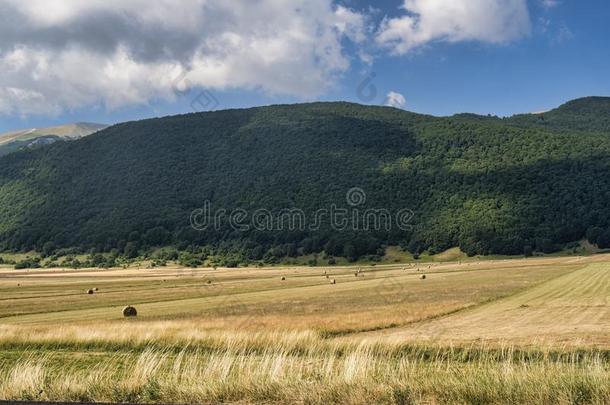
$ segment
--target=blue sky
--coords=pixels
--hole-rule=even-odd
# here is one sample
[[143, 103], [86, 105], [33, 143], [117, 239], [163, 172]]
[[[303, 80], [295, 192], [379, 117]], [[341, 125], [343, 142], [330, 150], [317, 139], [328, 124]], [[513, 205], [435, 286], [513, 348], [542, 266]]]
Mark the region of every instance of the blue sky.
[[142, 15], [142, 0], [116, 1], [34, 0], [27, 2], [4, 0], [0, 6], [0, 20], [16, 22], [0, 29], [0, 66], [4, 73], [0, 81], [0, 132], [21, 128], [40, 127], [79, 121], [110, 123], [203, 110], [245, 107], [281, 103], [345, 100], [367, 104], [388, 104], [388, 93], [394, 106], [417, 112], [444, 116], [461, 112], [503, 115], [548, 110], [568, 100], [589, 95], [610, 95], [610, 23], [610, 3], [602, 0], [392, 0], [298, 1], [260, 0], [255, 9], [250, 1], [222, 2], [213, 7], [199, 0], [184, 0], [180, 8], [165, 9], [167, 2], [148, 1], [147, 14]]

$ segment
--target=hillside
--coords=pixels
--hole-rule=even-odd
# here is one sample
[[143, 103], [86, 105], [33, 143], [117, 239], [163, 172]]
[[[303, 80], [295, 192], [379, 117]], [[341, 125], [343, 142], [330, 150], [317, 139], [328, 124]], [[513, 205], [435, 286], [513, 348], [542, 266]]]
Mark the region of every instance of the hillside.
[[0, 134], [0, 157], [26, 147], [32, 147], [50, 144], [63, 139], [74, 140], [86, 136], [101, 130], [107, 127], [107, 125], [91, 123], [75, 123], [58, 126], [39, 129], [34, 128], [8, 132]]
[[606, 97], [587, 97], [568, 102], [555, 109], [543, 113], [518, 115], [510, 118], [506, 121], [528, 126], [538, 126], [556, 130], [573, 131], [587, 131], [610, 132], [610, 98]]
[[[554, 125], [540, 125], [535, 115], [498, 119], [465, 115], [443, 118], [415, 114], [396, 109], [343, 103], [318, 103], [191, 114], [119, 124], [77, 141], [13, 153], [0, 159], [0, 248], [21, 250], [66, 247], [122, 252], [169, 244], [182, 248], [195, 244], [237, 251], [244, 261], [323, 251], [331, 255], [354, 257], [376, 253], [383, 244], [400, 244], [413, 252], [436, 252], [457, 246], [469, 254], [520, 254], [535, 251], [551, 252], [588, 235], [595, 242], [610, 245], [610, 213], [605, 206], [610, 199], [610, 134], [603, 129], [610, 116], [607, 98], [573, 102], [545, 115], [553, 118]], [[351, 218], [354, 209], [384, 208], [393, 214], [403, 209], [412, 209], [411, 230], [393, 225], [389, 230], [336, 229], [324, 217], [319, 228], [236, 230], [226, 218], [220, 225], [196, 232], [189, 223], [192, 211], [210, 201], [212, 211], [243, 209], [249, 215], [261, 208], [275, 214], [283, 209], [300, 208], [310, 220], [318, 209], [347, 208]], [[367, 201], [355, 207], [346, 202], [346, 192], [356, 186], [365, 191]]]

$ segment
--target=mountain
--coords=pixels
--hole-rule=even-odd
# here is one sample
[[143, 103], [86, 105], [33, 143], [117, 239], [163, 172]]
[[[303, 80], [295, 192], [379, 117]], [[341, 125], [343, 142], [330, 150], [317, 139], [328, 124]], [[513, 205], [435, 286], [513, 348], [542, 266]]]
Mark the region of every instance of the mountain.
[[74, 123], [65, 125], [39, 129], [27, 129], [9, 132], [0, 134], [0, 156], [8, 154], [26, 147], [32, 147], [48, 145], [59, 140], [72, 140], [87, 136], [103, 129], [107, 127], [107, 125], [91, 123]]
[[512, 117], [508, 120], [516, 123], [526, 125], [533, 125], [556, 130], [573, 131], [589, 131], [610, 132], [610, 116], [607, 111], [610, 111], [610, 98], [604, 97], [587, 97], [568, 102], [555, 109], [543, 113], [535, 114], [525, 114]]
[[[429, 251], [433, 253], [457, 246], [469, 254], [520, 254], [534, 251], [551, 252], [586, 236], [602, 245], [610, 243], [610, 132], [603, 129], [610, 116], [607, 99], [599, 98], [574, 101], [543, 115], [553, 125], [541, 124], [535, 114], [504, 119], [469, 115], [436, 118], [391, 108], [342, 103], [320, 103], [274, 106], [183, 115], [118, 124], [82, 139], [13, 153], [0, 159], [0, 248], [26, 250], [52, 246], [124, 251], [171, 244], [183, 249], [192, 244], [239, 252], [243, 258], [272, 260], [283, 255], [324, 251], [331, 255], [355, 257], [378, 252], [383, 244], [399, 244], [413, 252]], [[300, 209], [310, 225], [316, 217], [320, 226], [270, 226], [266, 220], [276, 220], [285, 209]], [[198, 226], [207, 200], [210, 212], [218, 217], [217, 225], [196, 231], [191, 225], [193, 211]], [[368, 209], [378, 209], [368, 216], [369, 230], [363, 230], [365, 220], [358, 216]], [[391, 214], [392, 222], [388, 230], [384, 225], [384, 212]], [[349, 227], [336, 215], [346, 209]], [[405, 220], [400, 227], [393, 220], [401, 214]], [[240, 226], [247, 217], [248, 230]]]

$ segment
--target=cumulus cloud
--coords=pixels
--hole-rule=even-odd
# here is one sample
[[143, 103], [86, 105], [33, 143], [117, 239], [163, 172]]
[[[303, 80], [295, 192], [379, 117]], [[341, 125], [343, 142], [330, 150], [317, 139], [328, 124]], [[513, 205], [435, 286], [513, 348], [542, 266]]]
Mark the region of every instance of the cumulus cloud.
[[170, 99], [175, 97], [176, 78], [191, 85], [216, 89], [239, 88], [255, 89], [273, 94], [293, 95], [303, 98], [314, 98], [329, 88], [340, 74], [348, 69], [351, 61], [344, 51], [344, 42], [362, 43], [367, 40], [365, 16], [348, 8], [333, 4], [332, 0], [238, 0], [234, 1], [214, 0], [129, 0], [3, 0], [0, 10], [0, 89], [0, 114], [54, 114], [65, 110], [100, 104], [112, 108], [148, 102], [152, 99]]
[[403, 109], [406, 107], [406, 101], [405, 97], [401, 94], [397, 92], [393, 91], [391, 91], [386, 95], [386, 99], [384, 105], [387, 106], [396, 108]]
[[[173, 100], [178, 90], [188, 86], [215, 89], [250, 89], [276, 95], [289, 95], [304, 99], [313, 99], [327, 91], [349, 69], [355, 57], [365, 64], [372, 64], [379, 47], [400, 55], [433, 41], [478, 41], [502, 43], [517, 39], [529, 32], [530, 24], [526, 0], [403, 0], [404, 15], [396, 18], [386, 18], [377, 29], [370, 27], [371, 16], [380, 11], [372, 9], [364, 13], [339, 5], [336, 0], [152, 0], [0, 0], [0, 115], [58, 114], [64, 111], [94, 106], [112, 109], [162, 99]], [[557, 0], [539, 0], [546, 4], [554, 4]]]
[[393, 53], [401, 55], [421, 46], [434, 41], [456, 42], [465, 41], [478, 41], [490, 43], [504, 43], [519, 39], [530, 32], [530, 18], [526, 0], [404, 0], [403, 8], [407, 14], [396, 18], [385, 19], [377, 33], [376, 40], [381, 45], [391, 49]]

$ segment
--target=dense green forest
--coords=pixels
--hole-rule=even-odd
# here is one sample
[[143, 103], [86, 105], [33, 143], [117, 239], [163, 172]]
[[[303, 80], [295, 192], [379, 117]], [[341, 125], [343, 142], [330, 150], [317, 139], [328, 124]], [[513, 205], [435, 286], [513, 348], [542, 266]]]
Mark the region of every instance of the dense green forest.
[[[463, 114], [450, 117], [433, 117], [385, 107], [364, 106], [347, 103], [312, 103], [192, 114], [118, 124], [84, 139], [18, 152], [0, 158], [0, 250], [52, 252], [60, 248], [119, 253], [129, 257], [154, 246], [173, 246], [179, 249], [200, 246], [232, 250], [246, 259], [271, 261], [281, 257], [319, 252], [352, 258], [378, 253], [384, 244], [400, 245], [412, 252], [438, 252], [457, 245], [468, 254], [529, 254], [533, 252], [552, 252], [585, 237], [605, 248], [610, 245], [610, 98], [578, 99], [547, 113], [500, 118]], [[408, 208], [413, 214], [409, 227], [338, 229], [325, 220], [317, 227], [258, 229], [238, 229], [227, 221], [197, 231], [191, 224], [193, 210], [203, 207], [206, 200], [214, 210], [254, 212], [261, 209], [278, 216], [285, 209], [300, 208], [310, 220], [318, 210], [334, 206], [349, 212], [375, 208], [395, 213]], [[357, 207], [346, 202], [346, 192], [357, 186], [367, 194]]]

